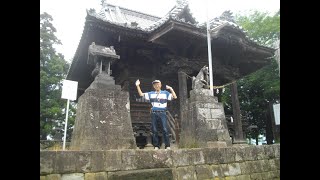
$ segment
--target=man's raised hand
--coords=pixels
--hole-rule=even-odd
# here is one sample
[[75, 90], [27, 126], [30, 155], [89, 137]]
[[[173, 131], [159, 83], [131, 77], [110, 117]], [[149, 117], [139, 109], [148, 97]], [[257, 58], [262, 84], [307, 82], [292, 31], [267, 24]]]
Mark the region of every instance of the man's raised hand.
[[136, 80], [135, 84], [136, 86], [140, 85], [140, 83], [139, 79], [137, 80]]

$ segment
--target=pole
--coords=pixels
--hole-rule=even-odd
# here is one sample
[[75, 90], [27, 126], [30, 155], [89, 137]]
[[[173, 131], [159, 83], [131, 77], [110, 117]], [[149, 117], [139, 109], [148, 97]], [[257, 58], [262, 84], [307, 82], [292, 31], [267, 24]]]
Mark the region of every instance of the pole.
[[214, 95], [213, 90], [213, 81], [212, 66], [212, 58], [211, 54], [212, 56], [211, 47], [211, 39], [209, 29], [209, 22], [208, 11], [208, 7], [209, 5], [208, 0], [207, 1], [207, 6], [206, 10], [207, 14], [207, 39], [208, 49], [208, 53], [209, 69], [209, 75], [210, 79], [209, 84], [210, 84], [210, 88], [212, 95]]
[[66, 138], [67, 127], [68, 117], [69, 103], [69, 99], [67, 99], [67, 103], [66, 114], [66, 119], [64, 133], [63, 148], [63, 150], [65, 150]]

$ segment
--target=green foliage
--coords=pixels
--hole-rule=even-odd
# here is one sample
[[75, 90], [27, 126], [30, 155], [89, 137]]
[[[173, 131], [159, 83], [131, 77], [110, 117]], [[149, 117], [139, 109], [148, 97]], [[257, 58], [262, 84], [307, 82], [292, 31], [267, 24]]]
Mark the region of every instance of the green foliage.
[[[44, 14], [40, 14], [40, 139], [46, 140], [47, 135], [54, 135], [55, 132], [54, 128], [60, 128], [64, 129], [65, 113], [66, 104], [66, 100], [61, 98], [62, 85], [62, 81], [65, 77], [69, 67], [69, 63], [65, 61], [63, 55], [56, 52], [52, 45], [62, 44], [61, 43], [54, 34], [56, 31], [51, 22], [53, 20], [52, 16], [46, 13], [42, 13]], [[70, 122], [68, 118], [68, 124], [70, 128], [73, 124], [74, 118], [74, 108], [71, 106], [69, 114], [70, 114]]]
[[242, 113], [242, 117], [248, 120], [250, 125], [257, 125], [258, 129], [253, 130], [247, 136], [255, 138], [260, 134], [264, 134], [266, 126], [267, 117], [269, 113], [269, 102], [273, 102], [280, 99], [280, 79], [278, 75], [277, 69], [277, 65], [275, 61], [272, 61], [271, 65], [269, 65], [243, 79], [239, 80], [238, 86], [239, 92], [239, 99]]
[[248, 36], [252, 38], [258, 42], [258, 44], [263, 45], [270, 45], [280, 38], [280, 9], [278, 12], [271, 16], [269, 16], [269, 13], [265, 12], [254, 11], [250, 14], [246, 16], [238, 14], [235, 15], [235, 21], [244, 28], [247, 32]]
[[[271, 63], [257, 71], [237, 81], [238, 89], [238, 93], [242, 118], [242, 120], [247, 120], [250, 125], [256, 125], [258, 129], [253, 129], [247, 133], [247, 138], [258, 138], [258, 134], [265, 134], [266, 124], [267, 119], [270, 113], [269, 110], [269, 102], [274, 102], [280, 100], [280, 84], [279, 69], [275, 59], [271, 59]], [[240, 15], [236, 15], [236, 23], [244, 28], [247, 32], [248, 36], [258, 41], [259, 44], [264, 46], [271, 45], [278, 40], [280, 33], [280, 11], [271, 17], [266, 13], [255, 11], [251, 14], [246, 16]], [[232, 107], [230, 89], [228, 86], [221, 98], [225, 105], [225, 110], [226, 114], [231, 113], [232, 115]]]

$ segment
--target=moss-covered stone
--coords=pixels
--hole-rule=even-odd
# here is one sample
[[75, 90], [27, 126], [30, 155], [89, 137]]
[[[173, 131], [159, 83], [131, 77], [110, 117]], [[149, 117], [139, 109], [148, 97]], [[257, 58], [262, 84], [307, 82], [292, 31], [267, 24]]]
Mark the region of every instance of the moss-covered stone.
[[84, 180], [108, 180], [108, 176], [106, 172], [100, 172], [96, 173], [85, 173]]
[[84, 180], [84, 174], [82, 173], [71, 173], [69, 174], [63, 174], [61, 178], [61, 180]]
[[122, 165], [122, 159], [121, 157], [122, 151], [113, 150], [109, 150], [105, 152], [105, 160], [104, 165], [105, 171], [117, 171], [122, 169], [124, 165]]
[[214, 178], [214, 174], [212, 173], [212, 169], [210, 165], [199, 165], [195, 166], [195, 167], [197, 178], [198, 179], [210, 179]]
[[56, 151], [40, 151], [40, 175], [44, 175], [54, 173], [54, 170], [57, 158], [56, 157]]
[[61, 175], [59, 174], [49, 174], [51, 175], [47, 175], [46, 180], [61, 180]]
[[129, 180], [127, 179], [134, 180], [174, 180], [172, 170], [168, 168], [163, 168], [165, 169], [155, 169], [137, 170], [120, 171], [114, 172], [109, 172], [108, 175], [108, 180]]
[[177, 174], [177, 179], [190, 180], [198, 179], [197, 178], [195, 168], [194, 166], [190, 166], [186, 167], [180, 167], [176, 168]]

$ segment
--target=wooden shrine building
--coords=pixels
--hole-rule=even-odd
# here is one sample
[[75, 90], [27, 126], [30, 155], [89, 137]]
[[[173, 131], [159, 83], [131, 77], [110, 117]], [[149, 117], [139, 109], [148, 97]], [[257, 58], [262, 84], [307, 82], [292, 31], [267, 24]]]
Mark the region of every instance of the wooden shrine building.
[[[68, 80], [78, 81], [78, 97], [81, 96], [94, 80], [91, 74], [95, 67], [87, 62], [89, 45], [94, 44], [108, 47], [112, 46], [120, 59], [111, 64], [111, 76], [113, 76], [117, 85], [121, 85], [123, 91], [129, 91], [130, 107], [130, 111], [133, 129], [136, 134], [142, 134], [150, 129], [150, 104], [138, 96], [135, 84], [136, 79], [140, 79], [142, 92], [146, 92], [152, 90], [152, 86], [151, 82], [156, 79], [162, 80], [163, 90], [166, 84], [172, 86], [177, 94], [178, 99], [168, 103], [168, 110], [170, 115], [177, 120], [179, 125], [184, 120], [180, 118], [181, 99], [185, 99], [180, 91], [179, 82], [179, 72], [183, 72], [189, 76], [195, 76], [204, 65], [208, 65], [208, 58], [206, 28], [206, 24], [199, 24], [192, 15], [186, 1], [177, 1], [176, 5], [163, 17], [158, 17], [148, 14], [105, 3], [103, 3], [99, 13], [92, 9], [88, 10], [81, 39], [75, 54], [67, 76]], [[271, 48], [261, 46], [249, 39], [246, 35], [242, 28], [235, 23], [230, 12], [226, 11], [221, 16], [214, 18], [210, 21], [210, 27], [213, 73], [213, 85], [217, 86], [225, 84], [249, 74], [270, 63], [275, 50]], [[187, 89], [191, 90], [191, 81], [188, 77]]]

